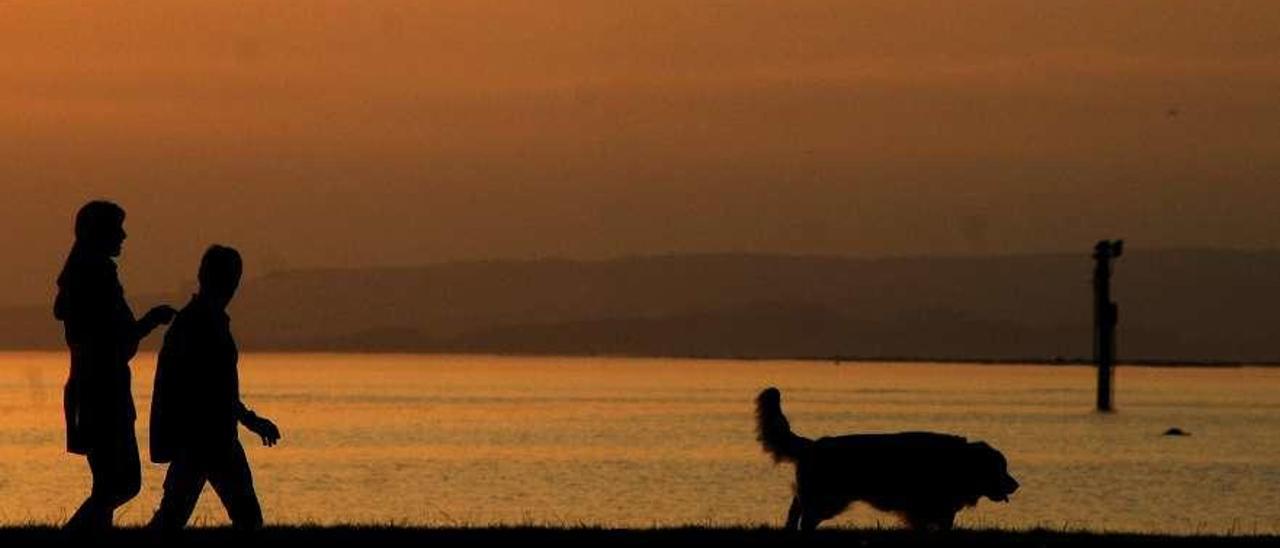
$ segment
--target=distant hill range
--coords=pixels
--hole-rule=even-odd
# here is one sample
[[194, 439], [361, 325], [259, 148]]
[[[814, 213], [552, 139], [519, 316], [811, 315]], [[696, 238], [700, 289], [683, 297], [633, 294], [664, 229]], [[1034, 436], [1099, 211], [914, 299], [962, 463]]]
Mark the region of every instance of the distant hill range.
[[[1080, 360], [1091, 354], [1091, 259], [1086, 255], [868, 259], [802, 256], [710, 254], [636, 257], [602, 261], [539, 260], [451, 263], [409, 268], [288, 271], [246, 281], [233, 308], [234, 326], [244, 350], [420, 352], [727, 357], [816, 357], [993, 360]], [[1115, 296], [1120, 304], [1119, 354], [1122, 360], [1260, 362], [1280, 362], [1280, 252], [1202, 251], [1130, 251], [1116, 263]], [[0, 308], [0, 349], [62, 348], [59, 326], [45, 307]], [[138, 311], [162, 299], [141, 296], [133, 301]], [[186, 296], [164, 299], [181, 306]]]

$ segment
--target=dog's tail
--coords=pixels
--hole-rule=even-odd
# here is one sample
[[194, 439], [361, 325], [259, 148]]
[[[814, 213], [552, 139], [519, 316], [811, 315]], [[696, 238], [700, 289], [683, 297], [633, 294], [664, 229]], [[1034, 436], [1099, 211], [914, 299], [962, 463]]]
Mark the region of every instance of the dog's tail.
[[801, 453], [812, 441], [797, 435], [792, 432], [788, 421], [782, 411], [780, 403], [780, 391], [776, 388], [771, 387], [761, 391], [756, 400], [757, 437], [766, 453], [770, 454], [775, 462], [795, 462]]

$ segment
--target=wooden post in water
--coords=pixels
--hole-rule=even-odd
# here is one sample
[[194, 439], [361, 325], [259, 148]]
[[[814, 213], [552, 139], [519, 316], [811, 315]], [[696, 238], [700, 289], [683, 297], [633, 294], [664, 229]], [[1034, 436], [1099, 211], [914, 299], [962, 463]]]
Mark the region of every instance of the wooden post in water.
[[1097, 391], [1097, 410], [1101, 412], [1113, 412], [1113, 374], [1115, 358], [1115, 332], [1118, 321], [1118, 305], [1111, 300], [1111, 290], [1110, 286], [1113, 260], [1121, 256], [1123, 249], [1123, 240], [1101, 240], [1096, 243], [1093, 256], [1095, 263], [1093, 283], [1094, 291], [1094, 357], [1098, 368]]

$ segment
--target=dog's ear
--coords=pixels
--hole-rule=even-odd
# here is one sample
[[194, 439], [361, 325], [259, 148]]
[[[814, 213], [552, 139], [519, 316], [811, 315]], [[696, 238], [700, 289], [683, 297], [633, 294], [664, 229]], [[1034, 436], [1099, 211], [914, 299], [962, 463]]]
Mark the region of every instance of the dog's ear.
[[959, 455], [963, 472], [964, 483], [970, 487], [972, 493], [981, 493], [984, 482], [984, 471], [989, 468], [989, 446], [983, 442], [969, 442], [963, 448]]
[[1004, 459], [1003, 454], [986, 442], [980, 441], [975, 441], [968, 444], [969, 453], [976, 463], [1003, 463]]
[[1018, 484], [1007, 472], [1008, 463], [1002, 452], [984, 442], [971, 442], [968, 447], [970, 469], [980, 494], [994, 501], [1008, 501], [1008, 495], [1017, 490]]

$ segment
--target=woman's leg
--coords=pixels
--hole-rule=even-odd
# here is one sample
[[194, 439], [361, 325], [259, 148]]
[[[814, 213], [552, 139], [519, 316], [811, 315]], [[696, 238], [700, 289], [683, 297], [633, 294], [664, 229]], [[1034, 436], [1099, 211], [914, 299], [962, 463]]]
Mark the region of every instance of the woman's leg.
[[91, 493], [65, 526], [69, 529], [84, 530], [101, 530], [111, 528], [114, 511], [137, 495], [141, 486], [141, 467], [136, 437], [131, 423], [127, 429], [121, 429], [97, 444], [90, 451], [87, 457], [93, 480]]

